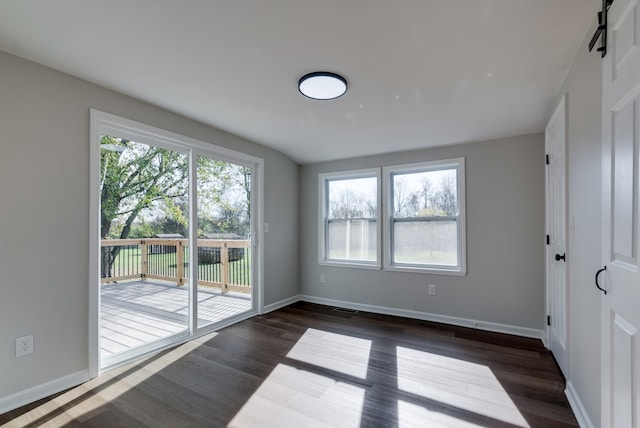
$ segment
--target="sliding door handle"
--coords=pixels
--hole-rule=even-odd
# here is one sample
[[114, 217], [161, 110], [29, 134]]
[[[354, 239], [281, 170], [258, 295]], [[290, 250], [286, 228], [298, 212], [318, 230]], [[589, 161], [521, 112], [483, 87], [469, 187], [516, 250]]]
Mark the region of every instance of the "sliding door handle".
[[599, 276], [602, 272], [607, 270], [606, 264], [602, 269], [598, 270], [595, 276], [595, 281], [596, 287], [606, 295], [607, 293], [606, 289], [604, 289], [600, 286], [598, 281], [599, 277]]

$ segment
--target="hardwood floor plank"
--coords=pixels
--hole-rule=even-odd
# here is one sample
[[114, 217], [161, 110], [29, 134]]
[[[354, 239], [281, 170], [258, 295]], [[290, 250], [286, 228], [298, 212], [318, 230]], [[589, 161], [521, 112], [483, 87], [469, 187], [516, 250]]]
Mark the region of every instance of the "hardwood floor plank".
[[564, 395], [565, 382], [550, 353], [537, 340], [379, 314], [342, 312], [326, 306], [300, 302], [282, 309], [244, 321], [224, 329], [209, 339], [196, 340], [136, 363], [119, 368], [76, 388], [0, 416], [0, 426], [139, 427], [187, 426], [198, 427], [355, 427], [478, 427], [565, 428], [578, 426]]

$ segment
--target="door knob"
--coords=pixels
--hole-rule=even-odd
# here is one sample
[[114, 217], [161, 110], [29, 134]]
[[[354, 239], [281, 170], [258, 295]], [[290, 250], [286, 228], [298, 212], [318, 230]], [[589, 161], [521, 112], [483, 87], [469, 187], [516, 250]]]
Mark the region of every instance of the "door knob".
[[555, 255], [555, 260], [558, 261], [562, 260], [566, 262], [566, 253], [562, 255], [558, 254]]

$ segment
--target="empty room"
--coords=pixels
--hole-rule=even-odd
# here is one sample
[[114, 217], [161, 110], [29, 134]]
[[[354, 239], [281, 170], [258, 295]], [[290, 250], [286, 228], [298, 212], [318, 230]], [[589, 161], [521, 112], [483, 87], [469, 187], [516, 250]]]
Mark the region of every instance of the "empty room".
[[4, 0], [0, 8], [0, 427], [567, 427], [640, 428], [640, 269], [638, 213], [640, 193], [640, 8], [635, 0], [542, 0], [254, 1], [190, 1]]

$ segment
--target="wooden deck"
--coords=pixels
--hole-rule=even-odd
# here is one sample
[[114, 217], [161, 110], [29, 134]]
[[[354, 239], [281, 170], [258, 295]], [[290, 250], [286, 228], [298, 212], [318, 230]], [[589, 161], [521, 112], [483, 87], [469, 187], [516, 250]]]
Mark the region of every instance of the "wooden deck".
[[[151, 280], [107, 284], [101, 286], [101, 357], [104, 358], [183, 331], [188, 328], [188, 291], [185, 285], [180, 287], [167, 282]], [[216, 322], [251, 309], [250, 295], [231, 292], [223, 294], [217, 289], [206, 287], [198, 287], [198, 327]]]

